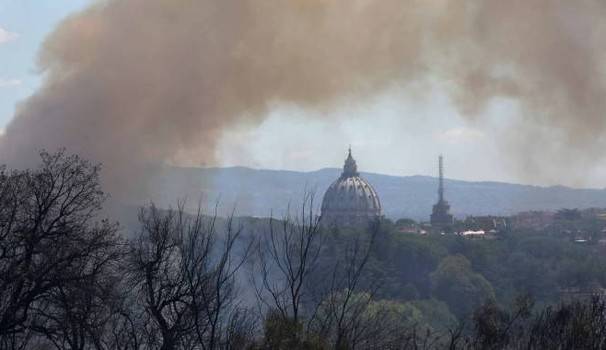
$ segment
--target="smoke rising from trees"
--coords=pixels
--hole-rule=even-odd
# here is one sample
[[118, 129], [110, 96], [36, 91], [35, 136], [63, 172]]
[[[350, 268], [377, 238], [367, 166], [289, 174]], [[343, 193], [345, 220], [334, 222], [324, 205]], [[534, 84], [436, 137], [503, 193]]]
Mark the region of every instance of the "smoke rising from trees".
[[390, 86], [436, 78], [451, 94], [462, 115], [471, 119], [481, 118], [484, 107], [496, 96], [516, 101], [521, 116], [497, 137], [522, 171], [534, 174], [547, 164], [584, 166], [597, 159], [605, 142], [602, 134], [606, 124], [605, 30], [606, 4], [597, 0], [574, 2], [562, 0], [511, 1], [383, 0], [293, 0], [283, 1], [223, 0], [107, 0], [96, 3], [84, 11], [68, 18], [48, 37], [40, 54], [40, 68], [46, 79], [39, 91], [20, 105], [0, 141], [0, 160], [19, 167], [37, 158], [39, 148], [53, 150], [60, 147], [105, 164], [106, 181], [116, 189], [127, 187], [127, 179], [143, 174], [150, 163], [213, 164], [214, 149], [222, 131], [237, 125], [258, 125], [274, 103], [292, 103], [308, 108], [330, 108], [351, 99], [366, 97]]

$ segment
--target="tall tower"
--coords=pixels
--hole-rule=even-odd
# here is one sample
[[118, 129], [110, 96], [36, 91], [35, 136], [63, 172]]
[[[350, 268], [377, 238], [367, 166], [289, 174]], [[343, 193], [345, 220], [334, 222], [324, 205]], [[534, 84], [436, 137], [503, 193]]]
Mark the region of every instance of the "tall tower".
[[449, 203], [445, 200], [444, 195], [444, 174], [443, 157], [441, 154], [439, 157], [439, 178], [438, 197], [438, 201], [433, 207], [432, 213], [430, 219], [431, 225], [440, 228], [453, 224], [454, 220], [452, 215], [449, 213], [450, 207]]
[[439, 154], [439, 186], [438, 193], [439, 199], [438, 198], [439, 203], [444, 201], [444, 196], [443, 171], [443, 156]]

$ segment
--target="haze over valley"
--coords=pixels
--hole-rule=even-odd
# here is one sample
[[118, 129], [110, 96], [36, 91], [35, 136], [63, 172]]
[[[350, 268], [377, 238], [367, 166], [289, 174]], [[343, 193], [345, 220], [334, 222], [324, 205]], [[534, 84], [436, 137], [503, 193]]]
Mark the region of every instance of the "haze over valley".
[[0, 0], [0, 350], [499, 350], [606, 349], [606, 0]]
[[[219, 168], [190, 168], [166, 167], [152, 181], [150, 186], [153, 200], [166, 205], [174, 204], [174, 198], [188, 198], [191, 204], [201, 198], [211, 206], [218, 201], [224, 214], [235, 208], [238, 215], [268, 217], [272, 212], [280, 217], [289, 203], [294, 205], [298, 203], [307, 189], [316, 193], [316, 204], [319, 205], [326, 189], [338, 176], [341, 170], [336, 168], [331, 168], [308, 172], [285, 171], [256, 169], [241, 167]], [[493, 215], [506, 216], [525, 211], [538, 210], [555, 211], [566, 208], [606, 208], [606, 191], [602, 189], [577, 189], [560, 186], [545, 187], [495, 182], [477, 182], [445, 179], [446, 195], [452, 206], [452, 214], [461, 219], [470, 215]], [[419, 221], [428, 221], [432, 206], [437, 198], [438, 178], [428, 176], [409, 176], [401, 177], [362, 172], [360, 174], [373, 185], [380, 197], [385, 215], [391, 219], [409, 218]]]

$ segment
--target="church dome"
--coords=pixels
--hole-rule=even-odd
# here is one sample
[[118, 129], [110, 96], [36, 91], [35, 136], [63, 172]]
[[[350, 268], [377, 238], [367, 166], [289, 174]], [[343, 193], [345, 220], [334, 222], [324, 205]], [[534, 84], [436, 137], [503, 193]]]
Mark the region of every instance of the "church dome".
[[323, 199], [321, 209], [321, 217], [322, 223], [326, 225], [347, 226], [358, 226], [367, 224], [371, 221], [381, 217], [382, 211], [380, 201], [376, 192], [370, 184], [358, 174], [356, 163], [351, 154], [351, 148], [344, 165], [343, 172], [339, 178], [328, 187]]

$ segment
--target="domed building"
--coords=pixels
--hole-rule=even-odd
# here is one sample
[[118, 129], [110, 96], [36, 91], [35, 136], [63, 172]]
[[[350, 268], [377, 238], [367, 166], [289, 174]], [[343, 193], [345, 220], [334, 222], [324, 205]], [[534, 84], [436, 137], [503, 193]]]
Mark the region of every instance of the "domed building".
[[329, 187], [325, 193], [322, 203], [321, 210], [321, 224], [328, 226], [350, 227], [367, 225], [370, 222], [379, 218], [383, 215], [380, 201], [376, 192], [373, 188], [366, 180], [362, 178], [357, 170], [357, 166], [356, 162], [352, 156], [350, 147], [343, 169], [341, 176], [334, 182]]

